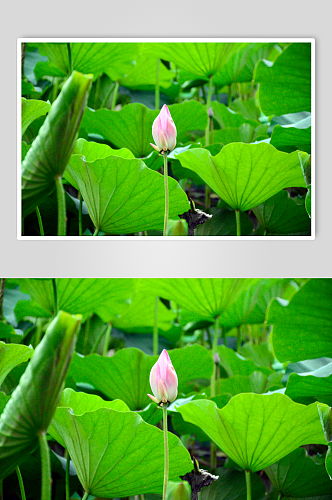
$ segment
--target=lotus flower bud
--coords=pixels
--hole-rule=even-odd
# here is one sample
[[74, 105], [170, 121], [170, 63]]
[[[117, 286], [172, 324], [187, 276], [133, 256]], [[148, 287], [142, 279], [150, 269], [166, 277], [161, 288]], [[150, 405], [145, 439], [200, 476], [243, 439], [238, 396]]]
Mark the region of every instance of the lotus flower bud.
[[153, 123], [152, 129], [152, 133], [155, 144], [149, 143], [153, 148], [159, 152], [164, 151], [171, 151], [175, 148], [176, 142], [177, 131], [175, 125], [168, 108], [166, 103], [162, 108], [159, 114]]
[[155, 403], [162, 405], [163, 403], [172, 402], [176, 399], [177, 395], [178, 379], [176, 373], [169, 356], [165, 348], [160, 355], [158, 360], [152, 368], [150, 374], [150, 385], [154, 396], [147, 394]]

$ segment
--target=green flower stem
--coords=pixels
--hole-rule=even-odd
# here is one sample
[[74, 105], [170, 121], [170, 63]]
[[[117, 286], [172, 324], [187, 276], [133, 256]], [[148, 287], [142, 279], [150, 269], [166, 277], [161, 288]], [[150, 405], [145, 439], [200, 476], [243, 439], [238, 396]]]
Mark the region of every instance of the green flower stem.
[[66, 236], [66, 208], [65, 193], [62, 182], [62, 177], [60, 176], [55, 177], [56, 190], [57, 194], [58, 212], [58, 236]]
[[241, 214], [240, 210], [236, 209], [235, 211], [236, 217], [236, 224], [237, 232], [237, 236], [241, 236], [241, 229], [240, 214]]
[[82, 204], [83, 202], [81, 192], [78, 193], [79, 205], [79, 236], [82, 236]]
[[217, 450], [217, 447], [214, 442], [211, 442], [210, 447], [210, 466], [212, 471], [216, 471], [215, 470], [217, 466], [217, 458], [216, 454]]
[[153, 355], [158, 355], [159, 346], [158, 327], [158, 311], [159, 297], [157, 296], [155, 300], [155, 310], [154, 319], [153, 338]]
[[[215, 327], [213, 343], [212, 349], [213, 365], [213, 373], [211, 379], [211, 397], [214, 397], [216, 394], [216, 380], [217, 382], [217, 392], [218, 390], [218, 374], [217, 365], [214, 361], [214, 356], [217, 351], [218, 341], [220, 335], [219, 322], [219, 317], [217, 317], [215, 321]], [[217, 466], [217, 458], [216, 454], [217, 450], [215, 443], [211, 442], [210, 447], [210, 465], [213, 472]], [[220, 376], [220, 370], [219, 373]]]
[[99, 232], [99, 228], [95, 228], [95, 230], [93, 234], [93, 236], [97, 236]]
[[26, 498], [24, 486], [23, 479], [19, 468], [17, 465], [16, 470], [16, 471], [19, 483], [21, 495], [21, 499], [24, 500], [26, 500]]
[[111, 110], [113, 110], [114, 111], [115, 109], [117, 97], [118, 94], [119, 82], [116, 82], [113, 93], [111, 108]]
[[205, 185], [205, 202], [204, 200], [205, 208], [206, 210], [210, 209], [211, 205], [211, 188], [207, 185]]
[[111, 335], [112, 325], [111, 323], [108, 323], [105, 335], [104, 343], [103, 348], [103, 356], [107, 357], [108, 348], [110, 340]]
[[164, 221], [164, 225], [163, 236], [166, 236], [168, 220], [169, 210], [169, 203], [168, 182], [168, 169], [167, 158], [167, 154], [165, 151], [163, 155], [164, 157], [164, 175], [165, 195], [165, 206]]
[[83, 495], [82, 500], [86, 500], [88, 498], [89, 494], [89, 493], [85, 491], [84, 493], [84, 497]]
[[250, 472], [249, 470], [245, 470], [246, 482], [247, 496], [247, 500], [251, 500], [251, 477]]
[[163, 420], [164, 442], [164, 474], [163, 495], [163, 500], [166, 500], [167, 484], [168, 482], [169, 464], [168, 439], [167, 426], [167, 403], [164, 403], [163, 410]]
[[280, 492], [278, 496], [278, 499], [276, 500], [281, 500], [282, 498], [282, 493]]
[[160, 59], [157, 60], [156, 75], [155, 94], [155, 109], [158, 110], [159, 110], [160, 104], [160, 97], [159, 78], [160, 60]]
[[41, 458], [42, 472], [42, 483], [41, 496], [41, 500], [51, 500], [51, 471], [50, 460], [49, 449], [46, 437], [46, 432], [42, 432], [38, 435], [39, 441]]
[[[212, 89], [212, 76], [210, 76], [209, 81], [208, 95], [206, 104], [206, 108], [207, 114], [209, 111], [210, 106], [211, 108]], [[205, 147], [209, 145], [210, 143], [210, 121], [208, 118], [208, 123], [205, 130]]]
[[[207, 114], [209, 111], [210, 106], [211, 108], [212, 88], [212, 76], [210, 76], [209, 81], [208, 95], [206, 104], [206, 108]], [[211, 193], [211, 189], [210, 187], [206, 185], [205, 188], [205, 209], [207, 210], [210, 208], [211, 204], [211, 198], [210, 200]], [[208, 122], [205, 131], [205, 147], [209, 146], [210, 142], [210, 128], [211, 122], [210, 118], [208, 118]]]
[[69, 478], [70, 460], [70, 456], [67, 450], [66, 472], [65, 479], [66, 498], [66, 500], [70, 500], [70, 495]]
[[[213, 343], [212, 350], [212, 355], [213, 361], [214, 361], [214, 356], [217, 351], [218, 341], [220, 332], [219, 331], [219, 317], [217, 316], [215, 320], [215, 327]], [[216, 366], [215, 362], [213, 362], [213, 372], [211, 379], [211, 397], [214, 397], [216, 394]]]
[[39, 227], [41, 237], [42, 236], [44, 236], [44, 230], [41, 216], [40, 212], [39, 207], [36, 207], [36, 211]]

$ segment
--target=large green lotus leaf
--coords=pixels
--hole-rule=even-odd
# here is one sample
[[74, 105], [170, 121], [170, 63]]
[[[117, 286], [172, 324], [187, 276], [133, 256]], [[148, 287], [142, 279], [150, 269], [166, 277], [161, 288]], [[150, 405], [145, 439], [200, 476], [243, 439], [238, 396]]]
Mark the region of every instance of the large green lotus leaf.
[[332, 303], [332, 279], [320, 279], [316, 278], [309, 281], [296, 293], [288, 305], [276, 300], [272, 302], [268, 316], [268, 323], [273, 325], [272, 340], [273, 349], [276, 357], [279, 361], [290, 361], [295, 362], [303, 360], [317, 358], [325, 356], [332, 357], [332, 317], [331, 313]]
[[22, 164], [22, 203], [23, 217], [34, 210], [55, 188], [55, 178], [63, 175], [73, 149], [85, 106], [92, 78], [74, 71], [64, 85], [60, 94], [52, 106], [35, 140], [26, 155]]
[[[163, 432], [159, 429], [146, 423], [134, 412], [122, 412], [107, 408], [101, 408], [78, 416], [71, 408], [57, 408], [50, 430], [51, 435], [53, 428], [64, 443], [74, 464], [78, 477], [85, 491], [99, 497], [121, 497], [147, 493], [162, 493], [164, 460], [163, 455]], [[175, 480], [191, 470], [192, 464], [189, 454], [175, 434], [169, 433], [169, 480]]]
[[259, 82], [259, 88], [257, 96], [262, 110], [265, 115], [282, 115], [288, 113], [293, 113], [303, 111], [311, 111], [311, 43], [292, 43], [278, 58], [272, 67], [263, 61], [258, 63], [254, 76], [255, 82]]
[[[79, 155], [73, 155], [68, 166], [68, 172], [82, 194], [95, 227], [109, 234], [125, 234], [148, 230], [162, 231], [164, 219], [164, 179], [162, 174], [149, 169], [140, 159], [128, 159], [112, 156], [89, 162]], [[190, 205], [187, 196], [175, 179], [169, 178], [169, 217], [174, 218], [190, 209]]]
[[[267, 375], [259, 371], [255, 371], [249, 375], [234, 375], [230, 377], [226, 378], [221, 378], [219, 383], [216, 383], [216, 391], [218, 394], [225, 395], [234, 396], [238, 394], [245, 393], [254, 393], [261, 394], [266, 392], [268, 387], [268, 379]], [[210, 397], [210, 388], [203, 388], [202, 392]]]
[[82, 138], [81, 138], [76, 141], [74, 149], [73, 154], [83, 155], [87, 161], [91, 162], [97, 159], [101, 159], [105, 158], [109, 156], [116, 156], [129, 159], [135, 158], [131, 151], [125, 148], [119, 149], [113, 149], [107, 145], [88, 141]]
[[276, 463], [266, 468], [265, 471], [274, 486], [283, 497], [302, 498], [312, 496], [324, 495], [332, 492], [332, 486], [331, 481], [326, 471], [324, 462], [317, 462], [307, 454], [306, 450], [302, 448], [298, 448], [288, 455], [284, 457]]
[[220, 88], [225, 85], [229, 85], [235, 82], [252, 82], [254, 70], [258, 61], [268, 58], [269, 53], [274, 45], [273, 43], [245, 43], [237, 52], [233, 54], [225, 65], [213, 77], [213, 84]]
[[[151, 110], [142, 104], [138, 103], [133, 103], [123, 107], [120, 111], [114, 111], [106, 109], [95, 110], [87, 109], [82, 122], [82, 127], [88, 134], [93, 133], [102, 135], [107, 140], [116, 147], [121, 148], [128, 148], [137, 158], [148, 156], [153, 150], [149, 143], [153, 143], [152, 130], [152, 125], [159, 112], [155, 110]], [[190, 101], [179, 104], [170, 105], [169, 110], [171, 114], [177, 130], [177, 142], [186, 142], [190, 137], [190, 131], [195, 130], [204, 130], [207, 124], [208, 119], [206, 110], [202, 104], [197, 101]]]
[[229, 59], [243, 44], [237, 43], [214, 43], [210, 42], [206, 43], [180, 43], [154, 43], [150, 44], [150, 50], [156, 57], [173, 63], [188, 74], [186, 79], [201, 78], [207, 79], [216, 73], [220, 68], [226, 64]]
[[[194, 425], [183, 420], [183, 419], [179, 412], [177, 412], [176, 407], [185, 404], [190, 401], [194, 399], [202, 399], [202, 394], [197, 394], [188, 398], [182, 399], [178, 399], [169, 407], [168, 411], [171, 416], [172, 422], [172, 426], [176, 434], [180, 436], [191, 435], [195, 437], [198, 441], [203, 442], [209, 441], [208, 436], [198, 427]], [[222, 394], [215, 397], [211, 399], [217, 403], [218, 408], [221, 408], [227, 404], [231, 398], [231, 394]]]
[[[131, 410], [139, 410], [145, 408], [151, 400], [146, 394], [151, 393], [149, 378], [151, 369], [157, 360], [157, 356], [150, 356], [135, 348], [126, 348], [118, 351], [110, 358], [93, 354], [83, 357], [76, 354], [73, 358], [73, 362], [70, 369], [70, 374], [76, 383], [88, 383], [111, 399], [121, 399], [128, 405]], [[209, 352], [203, 346], [194, 345], [183, 348], [171, 350], [169, 354], [178, 377], [179, 383], [179, 392], [186, 389], [186, 384], [195, 379], [208, 379], [212, 376], [213, 362]]]
[[159, 278], [157, 279], [149, 278], [140, 279], [139, 286], [142, 290], [176, 302], [182, 308], [197, 315], [202, 318], [213, 319], [223, 314], [246, 288], [250, 286], [255, 280], [249, 279], [217, 278], [189, 278]]
[[251, 359], [246, 359], [242, 356], [235, 352], [234, 350], [223, 345], [219, 345], [218, 348], [218, 353], [220, 357], [220, 363], [227, 373], [228, 376], [230, 377], [234, 375], [249, 375], [256, 371], [260, 371], [268, 376], [273, 371], [269, 368], [256, 365]]
[[33, 349], [27, 346], [19, 344], [7, 344], [0, 341], [0, 386], [9, 372], [16, 366], [30, 359], [33, 354]]
[[129, 410], [128, 406], [124, 402], [120, 400], [106, 401], [97, 395], [89, 394], [82, 392], [77, 392], [67, 387], [62, 393], [60, 400], [57, 407], [64, 407], [71, 408], [75, 415], [81, 415], [88, 412], [94, 411], [100, 408], [111, 408], [111, 409], [124, 412]]
[[[73, 155], [82, 155], [87, 162], [92, 162], [98, 159], [103, 159], [109, 156], [115, 156], [130, 159], [135, 158], [129, 149], [124, 148], [120, 149], [113, 149], [109, 146], [105, 144], [102, 144], [90, 141], [81, 138], [76, 141], [75, 146], [73, 151]], [[64, 173], [64, 178], [70, 183], [77, 189], [79, 188], [75, 179], [71, 173], [71, 169], [67, 168]], [[76, 156], [72, 156], [74, 161]], [[69, 164], [70, 167], [70, 161]]]
[[220, 130], [214, 131], [213, 137], [213, 141], [224, 144], [224, 145], [236, 142], [250, 143], [268, 138], [267, 132], [268, 125], [259, 124], [256, 129], [248, 123], [243, 123], [239, 128], [233, 127], [226, 127]]
[[[219, 480], [214, 482], [208, 487], [203, 487], [201, 491], [201, 500], [247, 500], [246, 478], [244, 473], [233, 469], [229, 469], [224, 467], [216, 470], [215, 474], [219, 476]], [[253, 474], [251, 478], [251, 493], [253, 499], [259, 499], [264, 498], [266, 491], [262, 482], [256, 474]]]
[[[152, 333], [155, 321], [155, 309], [156, 297], [139, 292], [137, 292], [131, 301], [129, 307], [126, 308], [121, 315], [115, 317], [106, 308], [100, 315], [101, 319], [106, 323], [111, 322], [114, 327], [125, 332], [142, 333]], [[158, 301], [158, 330], [169, 330], [172, 325], [172, 321], [176, 318], [175, 313], [171, 311], [160, 301]]]
[[317, 401], [327, 404], [330, 406], [332, 405], [332, 363], [328, 363], [328, 364], [317, 369], [311, 372], [299, 373], [291, 373], [288, 379], [285, 394], [295, 401], [304, 404], [308, 404]]
[[273, 196], [264, 202], [252, 209], [259, 222], [263, 230], [265, 235], [273, 236], [286, 235], [310, 235], [311, 224], [304, 205], [299, 205], [289, 196], [288, 192], [283, 190]]
[[284, 151], [289, 153], [296, 150], [300, 150], [311, 154], [311, 116], [310, 116], [292, 125], [281, 126], [278, 123], [273, 129], [270, 143], [279, 150]]
[[[101, 408], [109, 408], [118, 411], [124, 412], [129, 410], [128, 406], [121, 400], [107, 401], [96, 395], [88, 394], [81, 392], [77, 392], [67, 387], [62, 393], [60, 400], [58, 404], [58, 408], [61, 407], [70, 408], [75, 415], [82, 415], [85, 413], [95, 411]], [[55, 426], [51, 423], [48, 431], [52, 436], [55, 439], [63, 446], [66, 446], [61, 436], [57, 431]], [[55, 420], [56, 418], [56, 412], [55, 414]]]
[[[86, 74], [90, 73], [97, 75], [103, 72], [107, 74], [114, 80], [122, 76], [133, 68], [133, 63], [138, 56], [139, 48], [137, 43], [70, 43], [72, 63], [72, 69]], [[36, 65], [35, 72], [37, 79], [47, 75], [66, 75], [70, 72], [70, 67], [68, 47], [68, 43], [37, 43], [33, 46], [36, 46], [41, 54], [49, 57], [49, 62], [40, 62]]]
[[[129, 307], [128, 302], [135, 293], [136, 280], [130, 278], [126, 279], [106, 278], [56, 278], [57, 288], [58, 308], [73, 314], [80, 313], [84, 318], [94, 312], [103, 315], [107, 310], [109, 315], [113, 314], [115, 317], [125, 309]], [[20, 289], [31, 296], [31, 302], [23, 301], [18, 303], [15, 309], [16, 315], [21, 319], [27, 315], [32, 315], [44, 317], [52, 316], [54, 313], [54, 295], [53, 286], [51, 280], [44, 280], [24, 278], [14, 279], [19, 284]]]
[[51, 104], [47, 102], [39, 100], [34, 100], [32, 99], [28, 100], [24, 98], [21, 99], [22, 105], [21, 130], [22, 137], [26, 130], [32, 122], [41, 116], [45, 115], [49, 111]]
[[233, 127], [238, 128], [245, 123], [247, 123], [255, 127], [257, 126], [259, 122], [252, 120], [246, 119], [243, 115], [232, 110], [227, 106], [217, 101], [212, 101], [211, 105], [213, 112], [213, 117], [221, 128], [229, 127]]
[[283, 189], [289, 187], [306, 187], [297, 152], [289, 154], [278, 151], [272, 145], [265, 143], [253, 144], [234, 143], [226, 145], [214, 158], [206, 149], [192, 149], [178, 155], [177, 156], [183, 167], [193, 170], [209, 185], [214, 192], [234, 209], [245, 211], [255, 207]]
[[[236, 216], [233, 210], [230, 210], [219, 207], [213, 208], [209, 211], [212, 215], [212, 218], [208, 220], [203, 224], [201, 224], [196, 228], [195, 233], [198, 236], [236, 236], [237, 232], [236, 223]], [[253, 225], [246, 213], [241, 212], [240, 216], [241, 230], [241, 235], [252, 235]]]
[[244, 469], [255, 472], [271, 465], [300, 446], [311, 443], [320, 444], [327, 444], [321, 425], [316, 403], [307, 407], [294, 402], [285, 395], [277, 393], [266, 395], [248, 393], [235, 395], [224, 408], [218, 409], [213, 402], [206, 400], [193, 401], [177, 408], [184, 419], [202, 428], [210, 438], [221, 449], [234, 461]]
[[[120, 85], [135, 90], [153, 90], [156, 84], [157, 70], [157, 58], [152, 58], [147, 52], [145, 48], [147, 44], [140, 44], [141, 53], [138, 57], [132, 70], [122, 77], [119, 80]], [[163, 65], [160, 60], [159, 67], [159, 86], [162, 88], [169, 88], [175, 76], [172, 71], [168, 70], [164, 64]]]
[[60, 397], [63, 384], [75, 345], [77, 332], [81, 320], [81, 316], [72, 316], [60, 310], [56, 317], [48, 327], [45, 336], [35, 350], [34, 354], [19, 383], [0, 417], [0, 479], [4, 478], [14, 470], [38, 445], [38, 434], [47, 431]]
[[271, 300], [276, 297], [281, 297], [289, 282], [289, 279], [273, 279], [261, 279], [256, 283], [253, 284], [245, 290], [242, 293], [234, 303], [222, 316], [222, 326], [226, 328], [233, 328], [245, 324], [255, 324], [264, 323], [268, 306]]

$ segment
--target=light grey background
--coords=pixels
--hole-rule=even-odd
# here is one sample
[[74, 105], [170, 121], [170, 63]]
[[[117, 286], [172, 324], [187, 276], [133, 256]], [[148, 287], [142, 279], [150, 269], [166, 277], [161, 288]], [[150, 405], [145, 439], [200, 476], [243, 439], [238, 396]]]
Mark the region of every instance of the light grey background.
[[[332, 77], [331, 54], [332, 48], [331, 1], [319, 0], [312, 1], [290, 0], [250, 0], [222, 1], [200, 0], [103, 1], [99, 0], [17, 1], [3, 2], [1, 38], [1, 142], [0, 227], [1, 241], [0, 275], [7, 277], [172, 277], [281, 277], [294, 276], [323, 277], [332, 276], [331, 251], [331, 208], [332, 170], [331, 157], [332, 135], [331, 125]], [[316, 39], [316, 240], [312, 241], [174, 241], [169, 240], [151, 241], [18, 241], [16, 237], [16, 39], [22, 37], [253, 37], [312, 37]]]

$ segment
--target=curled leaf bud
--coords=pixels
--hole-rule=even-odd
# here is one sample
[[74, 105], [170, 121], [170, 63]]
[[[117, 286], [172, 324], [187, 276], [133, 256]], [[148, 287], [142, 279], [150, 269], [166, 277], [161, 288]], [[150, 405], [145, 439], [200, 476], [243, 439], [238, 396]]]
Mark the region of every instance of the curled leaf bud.
[[165, 348], [160, 355], [158, 360], [152, 368], [150, 374], [150, 385], [154, 396], [147, 394], [157, 404], [172, 402], [177, 398], [178, 379], [176, 373], [169, 356]]
[[171, 151], [175, 148], [176, 142], [177, 131], [175, 125], [168, 108], [166, 103], [162, 108], [159, 114], [153, 123], [152, 129], [152, 133], [155, 144], [149, 143], [153, 148], [159, 152], [165, 151]]

